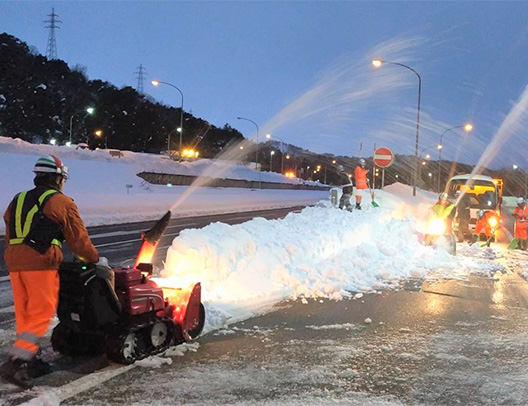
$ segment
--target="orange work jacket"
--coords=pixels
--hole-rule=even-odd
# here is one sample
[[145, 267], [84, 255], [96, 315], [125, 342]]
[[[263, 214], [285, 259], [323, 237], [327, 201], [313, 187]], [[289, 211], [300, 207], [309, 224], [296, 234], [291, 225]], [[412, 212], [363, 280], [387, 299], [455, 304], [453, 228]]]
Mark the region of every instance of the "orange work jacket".
[[[99, 259], [99, 254], [89, 238], [88, 233], [73, 199], [59, 192], [58, 192], [49, 197], [41, 212], [62, 227], [62, 233], [71, 250], [82, 260], [89, 263], [96, 263]], [[4, 214], [4, 219], [6, 226], [5, 240], [6, 244], [4, 259], [9, 271], [48, 270], [57, 269], [64, 258], [60, 245], [53, 244], [42, 254], [26, 244], [10, 244], [11, 237], [10, 232], [11, 210], [14, 202], [11, 202]]]
[[364, 189], [368, 188], [367, 178], [368, 170], [359, 166], [355, 168], [355, 176], [356, 188], [359, 189]]

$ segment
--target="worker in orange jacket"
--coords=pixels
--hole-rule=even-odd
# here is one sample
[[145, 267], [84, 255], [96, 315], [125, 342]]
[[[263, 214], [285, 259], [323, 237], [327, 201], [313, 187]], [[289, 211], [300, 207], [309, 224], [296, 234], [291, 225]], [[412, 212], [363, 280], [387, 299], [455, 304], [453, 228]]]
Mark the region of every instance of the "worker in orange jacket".
[[90, 238], [73, 200], [62, 193], [69, 172], [58, 157], [48, 155], [37, 160], [33, 170], [35, 174], [34, 189], [17, 194], [9, 205], [4, 215], [6, 248], [4, 258], [8, 268], [13, 292], [17, 337], [6, 361], [0, 367], [0, 376], [4, 379], [23, 387], [31, 387], [31, 379], [49, 372], [49, 365], [38, 357], [41, 342], [56, 311], [58, 302], [59, 284], [58, 268], [63, 258], [62, 243], [65, 239], [72, 251], [82, 260], [89, 263], [98, 263], [99, 255]]
[[369, 171], [365, 168], [366, 162], [362, 157], [359, 161], [359, 165], [355, 169], [355, 176], [356, 190], [355, 194], [356, 202], [356, 209], [361, 210], [361, 204], [362, 198], [365, 194], [368, 187], [368, 182], [367, 175]]
[[518, 238], [519, 242], [518, 247], [522, 250], [526, 250], [527, 246], [528, 232], [527, 233], [528, 225], [528, 208], [526, 205], [525, 198], [519, 197], [517, 201], [517, 205], [513, 212], [513, 216], [516, 220], [514, 229], [515, 233], [514, 238]]
[[[478, 218], [475, 228], [475, 232], [474, 241], [477, 241], [481, 235], [484, 235], [488, 246], [490, 246], [490, 242], [495, 232], [498, 225], [498, 221], [494, 212], [490, 211], [485, 211], [481, 209], [477, 212]], [[495, 224], [492, 225], [492, 220], [495, 216]]]

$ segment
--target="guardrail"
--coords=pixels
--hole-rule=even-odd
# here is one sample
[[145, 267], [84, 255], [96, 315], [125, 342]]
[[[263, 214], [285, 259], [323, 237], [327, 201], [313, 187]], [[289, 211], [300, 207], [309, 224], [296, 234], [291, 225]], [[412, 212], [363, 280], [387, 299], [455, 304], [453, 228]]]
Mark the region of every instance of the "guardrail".
[[[314, 185], [282, 183], [279, 182], [251, 181], [243, 179], [226, 179], [207, 177], [199, 177], [205, 181], [204, 186], [213, 187], [225, 187], [246, 188], [259, 189], [257, 188], [268, 189], [283, 189], [306, 190], [328, 190], [332, 187], [325, 185], [318, 186]], [[151, 184], [164, 185], [170, 184], [174, 186], [187, 186], [192, 184], [198, 178], [197, 176], [181, 175], [146, 172], [142, 172], [137, 175]]]

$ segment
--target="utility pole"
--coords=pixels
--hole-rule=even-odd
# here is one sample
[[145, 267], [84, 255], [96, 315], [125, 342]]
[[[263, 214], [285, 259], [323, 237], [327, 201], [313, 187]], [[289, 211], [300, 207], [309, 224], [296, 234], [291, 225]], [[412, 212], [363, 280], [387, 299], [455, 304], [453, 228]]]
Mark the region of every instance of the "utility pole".
[[136, 90], [139, 92], [137, 93], [144, 94], [143, 85], [144, 79], [145, 81], [144, 75], [146, 75], [146, 71], [144, 67], [143, 67], [141, 63], [140, 66], [136, 69], [138, 69], [134, 74], [136, 75], [137, 81], [137, 86]]
[[59, 16], [54, 13], [54, 8], [52, 8], [52, 13], [47, 16], [51, 18], [43, 22], [50, 24], [44, 28], [49, 28], [48, 42], [47, 44], [46, 57], [50, 60], [57, 59], [57, 50], [56, 43], [55, 30], [60, 28], [57, 24], [63, 22], [55, 18]]

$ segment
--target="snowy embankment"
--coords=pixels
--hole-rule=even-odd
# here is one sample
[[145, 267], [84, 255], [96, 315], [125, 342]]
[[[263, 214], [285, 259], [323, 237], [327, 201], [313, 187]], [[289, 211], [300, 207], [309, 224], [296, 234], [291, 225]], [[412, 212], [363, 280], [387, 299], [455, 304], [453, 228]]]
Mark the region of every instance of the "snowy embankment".
[[[245, 166], [223, 161], [202, 160], [178, 163], [159, 155], [135, 153], [123, 150], [124, 158], [114, 158], [104, 151], [75, 150], [65, 146], [37, 145], [0, 136], [0, 168], [2, 172], [2, 192], [0, 196], [0, 207], [4, 210], [16, 193], [32, 188], [33, 175], [31, 171], [38, 157], [49, 154], [57, 155], [69, 168], [70, 177], [63, 191], [74, 199], [86, 224], [92, 226], [158, 219], [177, 202], [171, 213], [173, 217], [227, 213], [314, 204], [328, 195], [328, 191], [266, 190], [253, 190], [238, 188], [195, 188], [189, 194], [189, 187], [171, 187], [150, 185], [136, 175], [142, 171], [199, 176], [203, 173], [214, 173], [216, 177], [255, 180], [272, 182], [299, 183], [278, 173], [258, 172]], [[0, 234], [5, 233], [4, 224], [0, 221]]]
[[215, 223], [201, 229], [183, 230], [168, 250], [166, 263], [159, 284], [167, 286], [201, 282], [203, 299], [207, 314], [207, 331], [265, 312], [275, 303], [288, 299], [326, 298], [338, 300], [355, 292], [374, 292], [381, 289], [397, 288], [404, 278], [464, 278], [470, 273], [490, 274], [504, 268], [493, 260], [496, 254], [490, 249], [483, 249], [477, 244], [460, 246], [457, 257], [450, 255], [444, 250], [421, 245], [419, 236], [430, 209], [436, 198], [435, 194], [423, 192], [413, 199], [410, 187], [398, 183], [376, 192], [376, 200], [382, 207], [372, 208], [368, 197], [362, 211], [347, 212], [332, 207], [326, 199], [314, 207], [305, 208], [301, 213], [292, 213], [282, 220], [268, 220], [257, 218], [239, 225]]

